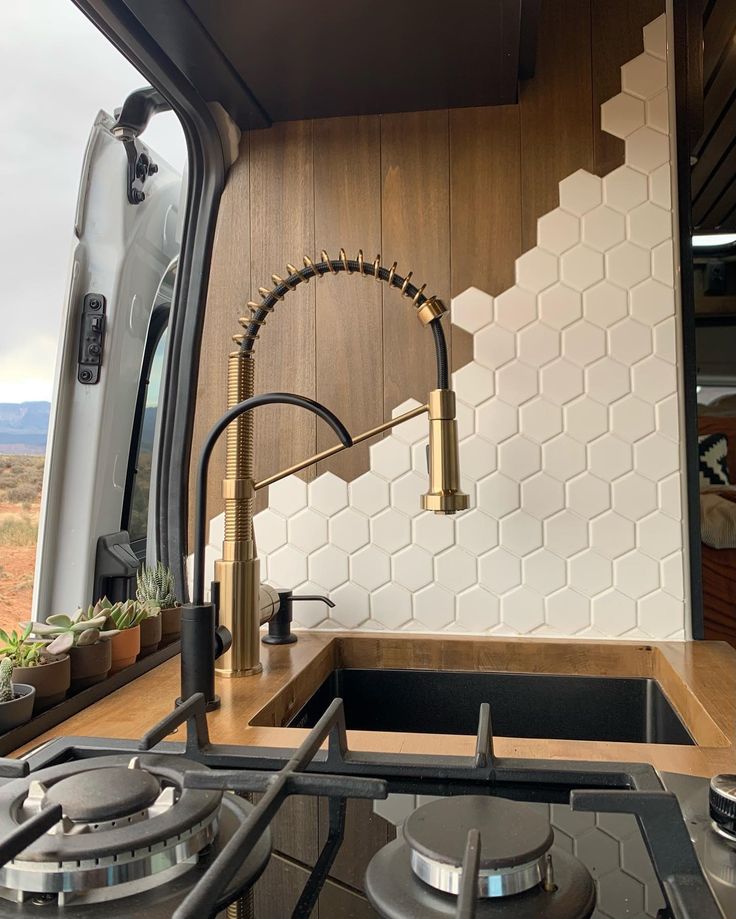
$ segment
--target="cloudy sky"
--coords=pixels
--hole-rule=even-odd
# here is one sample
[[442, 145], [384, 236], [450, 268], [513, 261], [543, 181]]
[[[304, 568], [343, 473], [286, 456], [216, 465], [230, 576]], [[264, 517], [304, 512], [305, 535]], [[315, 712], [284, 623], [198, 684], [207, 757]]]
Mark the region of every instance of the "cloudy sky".
[[[65, 299], [66, 282], [73, 237], [73, 220], [79, 176], [87, 137], [98, 110], [119, 108], [127, 94], [146, 82], [69, 0], [2, 0], [3, 25], [0, 41], [0, 257], [0, 403], [51, 398], [56, 343]], [[150, 147], [181, 171], [186, 157], [183, 135], [175, 116], [167, 112], [155, 118], [143, 137]]]

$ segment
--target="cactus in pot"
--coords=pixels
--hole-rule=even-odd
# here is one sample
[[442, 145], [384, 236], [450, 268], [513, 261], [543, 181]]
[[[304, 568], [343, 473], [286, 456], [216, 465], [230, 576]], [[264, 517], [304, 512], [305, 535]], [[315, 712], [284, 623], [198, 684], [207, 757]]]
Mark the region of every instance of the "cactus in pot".
[[0, 664], [0, 703], [6, 703], [11, 701], [14, 697], [13, 687], [11, 682], [13, 666], [9, 658], [4, 658]]
[[102, 634], [113, 632], [114, 636], [111, 642], [112, 663], [110, 672], [115, 673], [133, 664], [140, 652], [140, 624], [147, 614], [145, 608], [134, 600], [127, 600], [123, 602], [111, 603], [106, 597], [99, 601], [99, 607], [104, 613], [106, 618]]
[[180, 604], [176, 597], [173, 574], [170, 569], [161, 562], [157, 562], [155, 566], [141, 566], [137, 573], [137, 600], [147, 608], [154, 616], [158, 610], [161, 616], [162, 644], [168, 644], [178, 639], [181, 629], [181, 611]]
[[0, 663], [0, 733], [4, 733], [29, 721], [32, 715], [35, 692], [35, 688], [31, 685], [12, 682], [13, 664], [9, 657], [5, 657]]
[[19, 631], [13, 630], [9, 633], [0, 628], [0, 658], [8, 658], [12, 664], [12, 678], [14, 682], [35, 686], [36, 691], [34, 705], [34, 715], [39, 713], [63, 700], [70, 686], [70, 659], [68, 653], [52, 654], [43, 641], [28, 641], [34, 624], [29, 622]]

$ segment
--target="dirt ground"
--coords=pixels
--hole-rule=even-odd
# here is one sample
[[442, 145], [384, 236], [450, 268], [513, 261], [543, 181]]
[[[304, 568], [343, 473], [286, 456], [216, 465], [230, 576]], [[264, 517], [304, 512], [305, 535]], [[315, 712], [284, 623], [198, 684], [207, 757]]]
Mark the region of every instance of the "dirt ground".
[[0, 625], [4, 629], [14, 628], [20, 620], [30, 619], [36, 549], [35, 545], [27, 546], [5, 546], [0, 547]]

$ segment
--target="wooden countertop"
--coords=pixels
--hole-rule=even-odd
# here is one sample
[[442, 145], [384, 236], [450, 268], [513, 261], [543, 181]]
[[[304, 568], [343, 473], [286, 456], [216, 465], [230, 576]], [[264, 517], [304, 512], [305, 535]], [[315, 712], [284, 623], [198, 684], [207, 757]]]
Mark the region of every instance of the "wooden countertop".
[[[295, 645], [262, 647], [263, 672], [257, 676], [233, 680], [217, 679], [222, 708], [209, 715], [210, 736], [215, 743], [295, 747], [306, 734], [306, 730], [277, 727], [299, 708], [335, 667], [401, 668], [555, 673], [656, 678], [696, 741], [696, 746], [495, 738], [494, 748], [496, 755], [531, 758], [649, 762], [659, 769], [707, 776], [736, 769], [736, 651], [722, 642], [602, 642], [544, 639], [498, 639], [458, 636], [426, 636], [417, 634], [301, 632]], [[170, 711], [179, 690], [179, 661], [175, 657], [21, 748], [17, 754], [57, 735], [98, 736], [135, 739]], [[352, 749], [388, 752], [473, 755], [474, 737], [349, 731], [348, 738]]]

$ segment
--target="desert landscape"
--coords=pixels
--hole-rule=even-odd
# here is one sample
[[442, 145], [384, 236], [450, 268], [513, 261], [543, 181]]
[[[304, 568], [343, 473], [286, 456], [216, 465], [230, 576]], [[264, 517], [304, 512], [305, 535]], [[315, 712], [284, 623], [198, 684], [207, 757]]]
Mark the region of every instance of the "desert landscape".
[[19, 620], [30, 618], [40, 503], [44, 464], [44, 455], [0, 454], [0, 628], [13, 628]]

